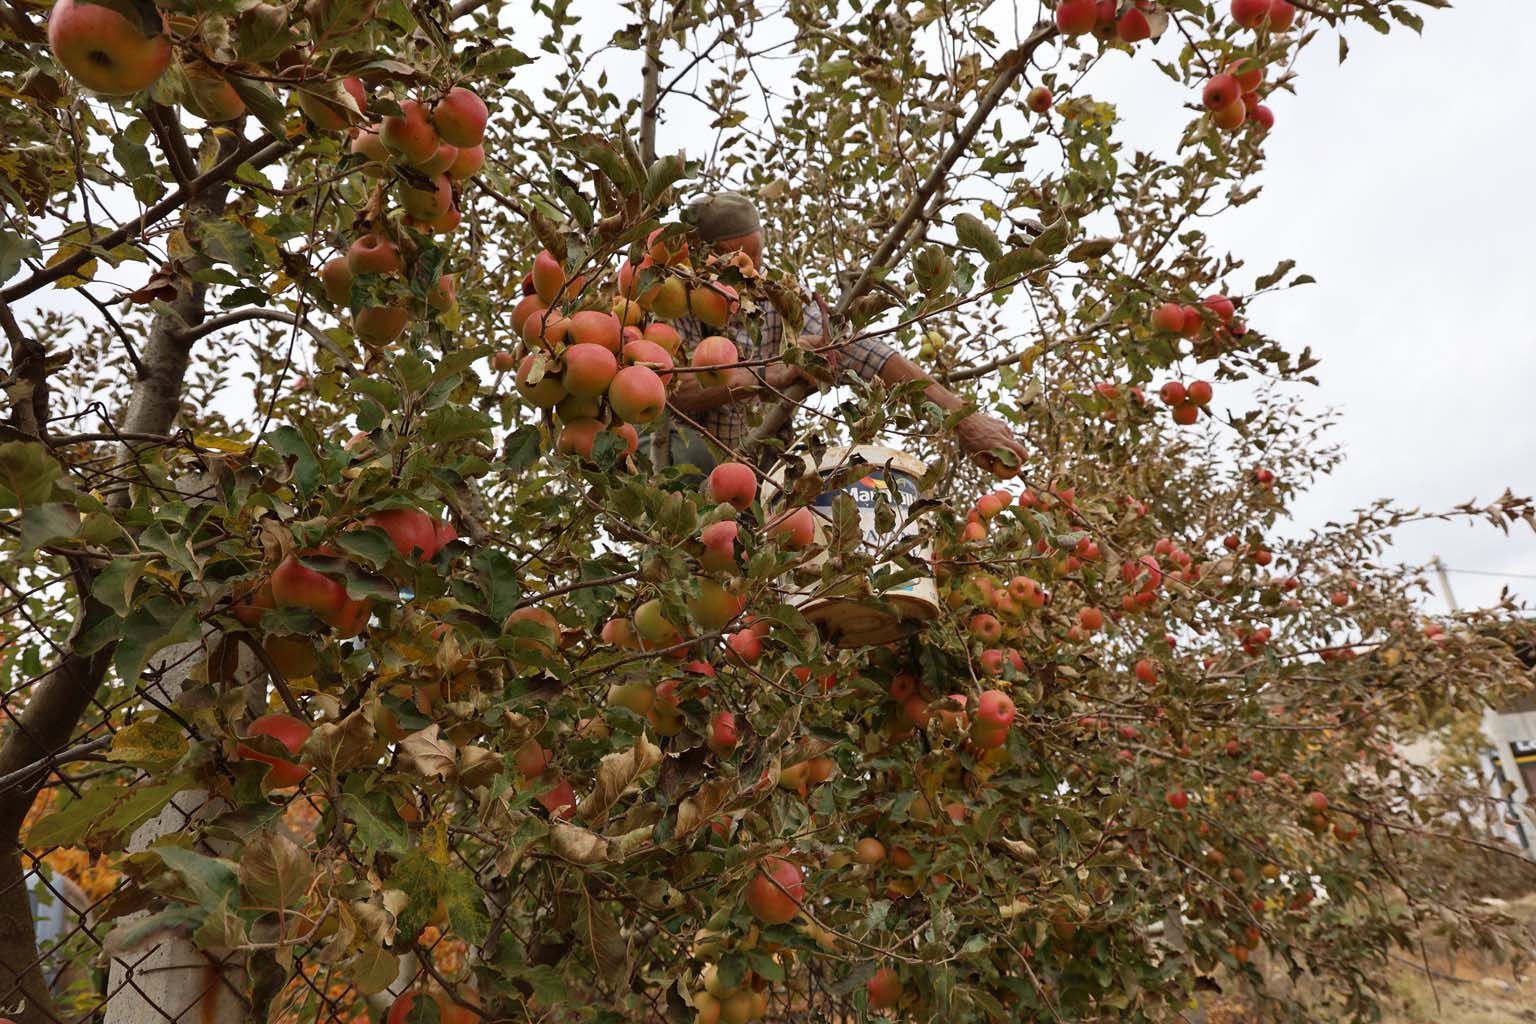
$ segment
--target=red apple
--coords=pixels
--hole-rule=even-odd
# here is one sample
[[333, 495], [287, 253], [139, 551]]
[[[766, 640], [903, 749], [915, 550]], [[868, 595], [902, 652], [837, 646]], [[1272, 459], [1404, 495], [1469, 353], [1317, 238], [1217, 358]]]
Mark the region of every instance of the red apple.
[[398, 250], [392, 241], [385, 236], [377, 233], [368, 233], [356, 239], [349, 248], [347, 256], [348, 266], [353, 275], [399, 273], [403, 268], [403, 261]]
[[614, 353], [601, 345], [589, 344], [576, 344], [565, 350], [563, 357], [565, 366], [561, 381], [569, 394], [585, 397], [598, 397], [606, 392], [618, 371], [618, 364]]
[[1144, 12], [1137, 7], [1133, 6], [1127, 9], [1119, 19], [1116, 28], [1117, 35], [1120, 40], [1127, 43], [1135, 43], [1149, 38], [1151, 34], [1151, 26]]
[[371, 514], [363, 521], [365, 525], [379, 527], [389, 535], [393, 544], [402, 557], [429, 560], [434, 557], [438, 549], [436, 520], [417, 509], [391, 509]]
[[389, 152], [413, 165], [426, 161], [436, 153], [441, 141], [429, 120], [426, 108], [416, 100], [407, 100], [400, 104], [402, 114], [384, 116], [379, 132], [380, 140]]
[[1235, 77], [1231, 74], [1223, 72], [1212, 77], [1203, 88], [1202, 103], [1210, 111], [1219, 111], [1240, 100], [1241, 90]]
[[660, 376], [648, 367], [631, 365], [618, 370], [613, 377], [608, 389], [608, 400], [615, 414], [626, 422], [638, 424], [651, 423], [666, 409], [666, 388]]
[[735, 748], [739, 740], [735, 714], [728, 711], [717, 711], [711, 716], [708, 745], [718, 758], [726, 758]]
[[1099, 17], [1096, 0], [1059, 0], [1055, 12], [1055, 21], [1058, 28], [1064, 35], [1078, 35], [1091, 32], [1098, 23]]
[[815, 538], [815, 517], [809, 508], [798, 508], [770, 520], [766, 528], [769, 536], [781, 538], [783, 543], [790, 548], [802, 548], [812, 543]]
[[[148, 88], [158, 80], [171, 61], [172, 48], [169, 36], [162, 30], [146, 36], [143, 25], [132, 21], [111, 7], [74, 0], [58, 0], [50, 11], [47, 32], [50, 50], [59, 64], [87, 89], [105, 95], [128, 95]], [[157, 17], [163, 27], [163, 16]]]
[[764, 924], [786, 924], [795, 917], [805, 896], [804, 883], [800, 868], [791, 862], [780, 857], [769, 857], [762, 860], [747, 887], [745, 898], [748, 909]]
[[568, 322], [567, 335], [571, 343], [586, 343], [599, 345], [616, 354], [620, 353], [622, 325], [616, 315], [596, 310], [583, 310], [571, 315]]
[[880, 967], [866, 984], [869, 1005], [871, 1009], [891, 1009], [896, 1007], [900, 1001], [903, 991], [900, 979], [896, 971], [889, 967]]
[[1262, 24], [1269, 16], [1271, 0], [1232, 0], [1231, 7], [1231, 14], [1234, 21], [1243, 28], [1255, 28]]
[[1179, 333], [1183, 330], [1184, 320], [1183, 307], [1177, 303], [1167, 302], [1159, 305], [1154, 311], [1151, 318], [1152, 325], [1155, 330], [1165, 333]]
[[488, 110], [484, 102], [472, 91], [463, 87], [454, 87], [433, 109], [432, 118], [437, 131], [445, 142], [460, 147], [481, 146], [488, 117]]
[[[246, 737], [267, 736], [274, 738], [292, 754], [297, 754], [311, 733], [311, 727], [295, 717], [285, 714], [271, 714], [261, 716], [252, 721], [246, 732]], [[309, 769], [292, 761], [263, 752], [245, 744], [238, 744], [236, 753], [240, 758], [264, 762], [270, 766], [266, 778], [267, 785], [273, 788], [283, 788], [299, 784], [309, 774]]]
[[725, 462], [715, 467], [706, 480], [705, 491], [710, 500], [719, 503], [728, 503], [740, 512], [747, 509], [757, 497], [757, 476], [750, 466], [737, 462]]
[[715, 328], [722, 328], [728, 323], [737, 310], [739, 303], [736, 291], [728, 286], [715, 282], [707, 285], [688, 289], [688, 304], [690, 312], [702, 323]]
[[[695, 347], [690, 357], [690, 366], [701, 368], [727, 366], [740, 362], [740, 358], [736, 345], [730, 339], [720, 336], [711, 336], [703, 339]], [[731, 370], [702, 369], [695, 375], [701, 387], [721, 387], [729, 383], [732, 374]]]

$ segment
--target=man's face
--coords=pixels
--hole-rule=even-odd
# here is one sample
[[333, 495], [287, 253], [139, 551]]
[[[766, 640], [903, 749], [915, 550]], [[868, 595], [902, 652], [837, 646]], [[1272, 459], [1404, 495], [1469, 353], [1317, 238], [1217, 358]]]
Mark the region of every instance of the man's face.
[[754, 267], [761, 271], [763, 267], [763, 237], [761, 231], [720, 240], [712, 244], [715, 251], [725, 253], [740, 252], [748, 256], [752, 260]]

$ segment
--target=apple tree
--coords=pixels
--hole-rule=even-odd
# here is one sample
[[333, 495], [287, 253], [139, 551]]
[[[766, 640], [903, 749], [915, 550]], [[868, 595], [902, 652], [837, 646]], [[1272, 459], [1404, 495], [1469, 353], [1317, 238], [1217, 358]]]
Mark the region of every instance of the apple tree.
[[[1, 460], [0, 1011], [25, 1024], [184, 1009], [285, 1020], [1078, 1020], [1176, 1020], [1203, 976], [1241, 985], [1279, 1019], [1318, 1019], [1282, 978], [1315, 979], [1334, 1020], [1372, 1018], [1387, 957], [1431, 926], [1462, 942], [1513, 952], [1513, 924], [1480, 902], [1490, 875], [1527, 869], [1483, 824], [1504, 809], [1474, 772], [1443, 773], [1404, 758], [1398, 745], [1529, 689], [1509, 607], [1439, 623], [1420, 614], [1421, 576], [1383, 558], [1390, 533], [1427, 515], [1384, 502], [1309, 534], [1286, 519], [1292, 500], [1341, 459], [1301, 396], [1322, 355], [1265, 332], [1264, 309], [1311, 280], [1290, 261], [1257, 270], [1211, 243], [1205, 221], [1258, 197], [1266, 142], [1306, 109], [1297, 55], [1359, 29], [1419, 31], [1437, 0], [1058, 0], [1053, 4], [612, 4], [65, 0], [5, 7], [0, 319], [9, 353]], [[712, 440], [709, 473], [679, 455], [670, 424], [693, 422], [673, 399], [690, 386], [751, 392], [743, 437]], [[771, 243], [762, 259], [704, 241], [689, 201], [723, 187], [752, 195]], [[1115, 89], [1165, 89], [1182, 125], [1152, 151], [1126, 148]], [[876, 643], [819, 627], [807, 595], [896, 622]], [[1006, 421], [1028, 449], [959, 450], [956, 431], [978, 409]], [[1534, 523], [1530, 501], [1511, 494], [1438, 514], [1509, 527]], [[843, 357], [872, 338], [908, 354], [909, 373], [848, 376]], [[879, 459], [827, 453], [877, 444], [921, 460], [912, 504]], [[892, 617], [891, 592], [931, 576], [938, 599], [920, 616]], [[805, 341], [762, 356], [737, 345], [773, 320]], [[41, 936], [32, 894], [69, 903], [74, 926]], [[157, 949], [181, 957], [159, 976], [144, 966]], [[846, 492], [856, 484], [874, 494], [866, 521]]]

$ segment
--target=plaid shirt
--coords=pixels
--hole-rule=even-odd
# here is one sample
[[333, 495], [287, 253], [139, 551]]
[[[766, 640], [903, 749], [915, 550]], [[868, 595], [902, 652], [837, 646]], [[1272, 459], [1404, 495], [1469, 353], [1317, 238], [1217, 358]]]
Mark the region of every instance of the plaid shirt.
[[[764, 302], [755, 317], [740, 316], [727, 328], [715, 329], [690, 316], [672, 322], [682, 339], [683, 351], [690, 356], [695, 346], [706, 336], [722, 335], [733, 339], [742, 362], [775, 357], [782, 352], [785, 341], [786, 325], [782, 316], [772, 305]], [[877, 339], [860, 338], [841, 346], [830, 358], [839, 375], [851, 373], [867, 380], [876, 378], [895, 350]], [[751, 435], [747, 402], [738, 401], [692, 414], [691, 418], [728, 448], [737, 449]], [[822, 330], [821, 312], [815, 305], [806, 304], [801, 334], [820, 336]], [[679, 426], [687, 426], [686, 421], [678, 420]]]

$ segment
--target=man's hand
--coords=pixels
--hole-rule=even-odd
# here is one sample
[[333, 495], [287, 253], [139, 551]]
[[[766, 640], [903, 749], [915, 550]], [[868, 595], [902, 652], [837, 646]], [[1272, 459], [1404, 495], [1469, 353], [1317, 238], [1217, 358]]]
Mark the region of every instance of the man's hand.
[[[979, 413], [975, 413], [961, 420], [956, 427], [956, 438], [961, 449], [982, 467], [1001, 477], [1015, 476], [1024, 462], [1026, 451], [1008, 426], [999, 419]], [[994, 456], [987, 454], [987, 449], [1000, 448], [1014, 453], [1017, 461], [1013, 466], [1004, 465]]]
[[809, 379], [801, 368], [780, 362], [774, 362], [764, 367], [764, 378], [769, 388], [775, 391], [782, 391], [790, 385], [798, 381]]

